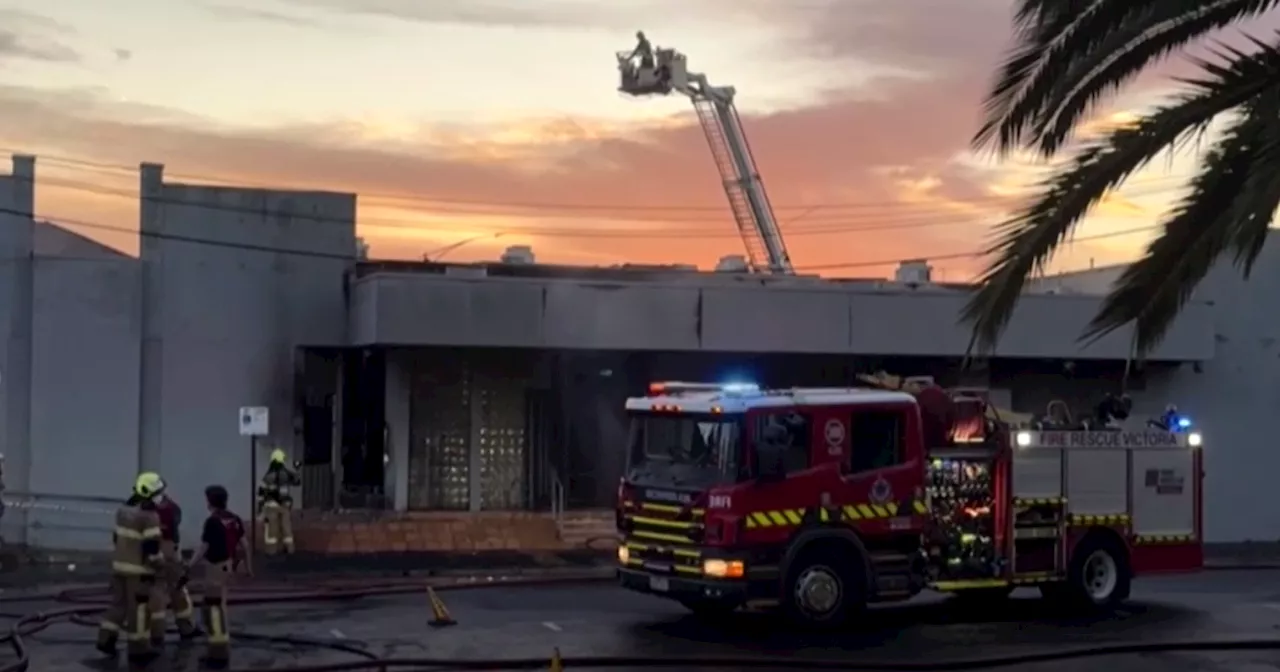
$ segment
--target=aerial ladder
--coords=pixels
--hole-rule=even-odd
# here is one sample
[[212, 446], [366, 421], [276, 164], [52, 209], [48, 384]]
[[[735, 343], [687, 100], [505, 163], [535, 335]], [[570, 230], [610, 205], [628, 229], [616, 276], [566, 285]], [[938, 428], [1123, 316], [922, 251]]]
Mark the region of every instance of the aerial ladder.
[[687, 71], [686, 56], [671, 48], [657, 48], [651, 59], [634, 57], [633, 52], [617, 52], [617, 59], [621, 78], [619, 91], [632, 96], [667, 95], [676, 92], [690, 97], [707, 139], [736, 223], [744, 243], [751, 271], [775, 274], [794, 274], [794, 269], [741, 124], [734, 102], [736, 91], [733, 87], [711, 86], [704, 75]]

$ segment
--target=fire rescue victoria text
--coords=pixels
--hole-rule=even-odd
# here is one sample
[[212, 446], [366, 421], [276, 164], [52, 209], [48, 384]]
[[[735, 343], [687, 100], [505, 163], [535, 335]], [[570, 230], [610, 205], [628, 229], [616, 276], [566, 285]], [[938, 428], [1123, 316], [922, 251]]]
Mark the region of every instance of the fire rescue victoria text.
[[1093, 447], [1102, 448], [1113, 447], [1118, 448], [1175, 447], [1179, 444], [1177, 435], [1165, 432], [1065, 431], [1047, 431], [1041, 433], [1039, 444], [1046, 447]]

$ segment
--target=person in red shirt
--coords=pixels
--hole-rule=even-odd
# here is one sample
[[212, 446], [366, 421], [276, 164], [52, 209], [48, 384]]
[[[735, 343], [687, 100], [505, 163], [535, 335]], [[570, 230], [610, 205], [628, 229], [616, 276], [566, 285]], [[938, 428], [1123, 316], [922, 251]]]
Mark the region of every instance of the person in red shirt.
[[923, 436], [927, 449], [949, 445], [953, 427], [956, 421], [955, 405], [950, 395], [942, 388], [936, 385], [923, 385], [912, 391], [920, 409]]
[[153, 587], [151, 624], [150, 629], [152, 643], [158, 646], [163, 644], [169, 610], [172, 610], [181, 640], [193, 639], [197, 633], [194, 622], [194, 611], [189, 592], [186, 586], [186, 573], [179, 549], [182, 508], [166, 493], [157, 501], [156, 510], [161, 522], [161, 551], [163, 555], [163, 564]]

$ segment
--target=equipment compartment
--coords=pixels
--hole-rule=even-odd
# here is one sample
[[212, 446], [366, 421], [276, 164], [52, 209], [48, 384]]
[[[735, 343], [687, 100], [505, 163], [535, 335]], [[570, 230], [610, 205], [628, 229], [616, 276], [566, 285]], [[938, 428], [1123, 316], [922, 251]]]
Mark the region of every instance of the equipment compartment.
[[1004, 562], [999, 548], [995, 508], [993, 461], [989, 459], [938, 456], [931, 460], [927, 475], [927, 491], [934, 523], [926, 536], [925, 544], [933, 575], [932, 580], [960, 580], [998, 577], [1002, 574]]

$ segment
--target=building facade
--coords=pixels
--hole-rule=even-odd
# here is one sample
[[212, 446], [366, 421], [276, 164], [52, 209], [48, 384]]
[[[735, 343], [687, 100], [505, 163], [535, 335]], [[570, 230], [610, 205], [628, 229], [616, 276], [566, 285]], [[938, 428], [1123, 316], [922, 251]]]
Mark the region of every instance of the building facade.
[[[1024, 300], [996, 354], [962, 367], [969, 335], [956, 319], [966, 291], [916, 277], [907, 282], [774, 278], [662, 268], [576, 268], [532, 264], [524, 254], [486, 265], [359, 261], [353, 195], [167, 184], [160, 166], [141, 167], [141, 256], [75, 254], [70, 243], [38, 249], [53, 227], [32, 220], [34, 162], [20, 156], [11, 175], [0, 180], [0, 254], [4, 255], [0, 317], [7, 335], [0, 353], [0, 388], [8, 488], [33, 497], [120, 498], [139, 469], [158, 469], [190, 500], [209, 482], [221, 482], [247, 509], [253, 468], [265, 464], [266, 447], [283, 447], [304, 464], [304, 504], [323, 509], [483, 511], [544, 510], [561, 497], [571, 507], [608, 507], [622, 469], [626, 429], [623, 400], [656, 379], [751, 378], [768, 385], [844, 385], [865, 370], [936, 376], [942, 383], [985, 386], [1016, 411], [1039, 412], [1054, 397], [1082, 406], [1121, 387], [1134, 395], [1142, 418], [1174, 401], [1200, 422], [1207, 437], [1208, 533], [1212, 541], [1275, 538], [1275, 513], [1239, 517], [1244, 499], [1265, 493], [1256, 464], [1270, 463], [1259, 419], [1270, 400], [1271, 322], [1260, 311], [1280, 272], [1271, 249], [1247, 286], [1218, 272], [1213, 288], [1193, 302], [1160, 348], [1138, 366], [1128, 366], [1128, 335], [1121, 331], [1084, 348], [1075, 339], [1098, 307], [1108, 271], [1043, 280]], [[8, 515], [5, 536], [44, 546], [97, 547], [102, 529], [87, 518], [79, 525], [37, 507]], [[244, 406], [269, 406], [273, 434], [255, 457], [236, 429], [237, 410]]]

